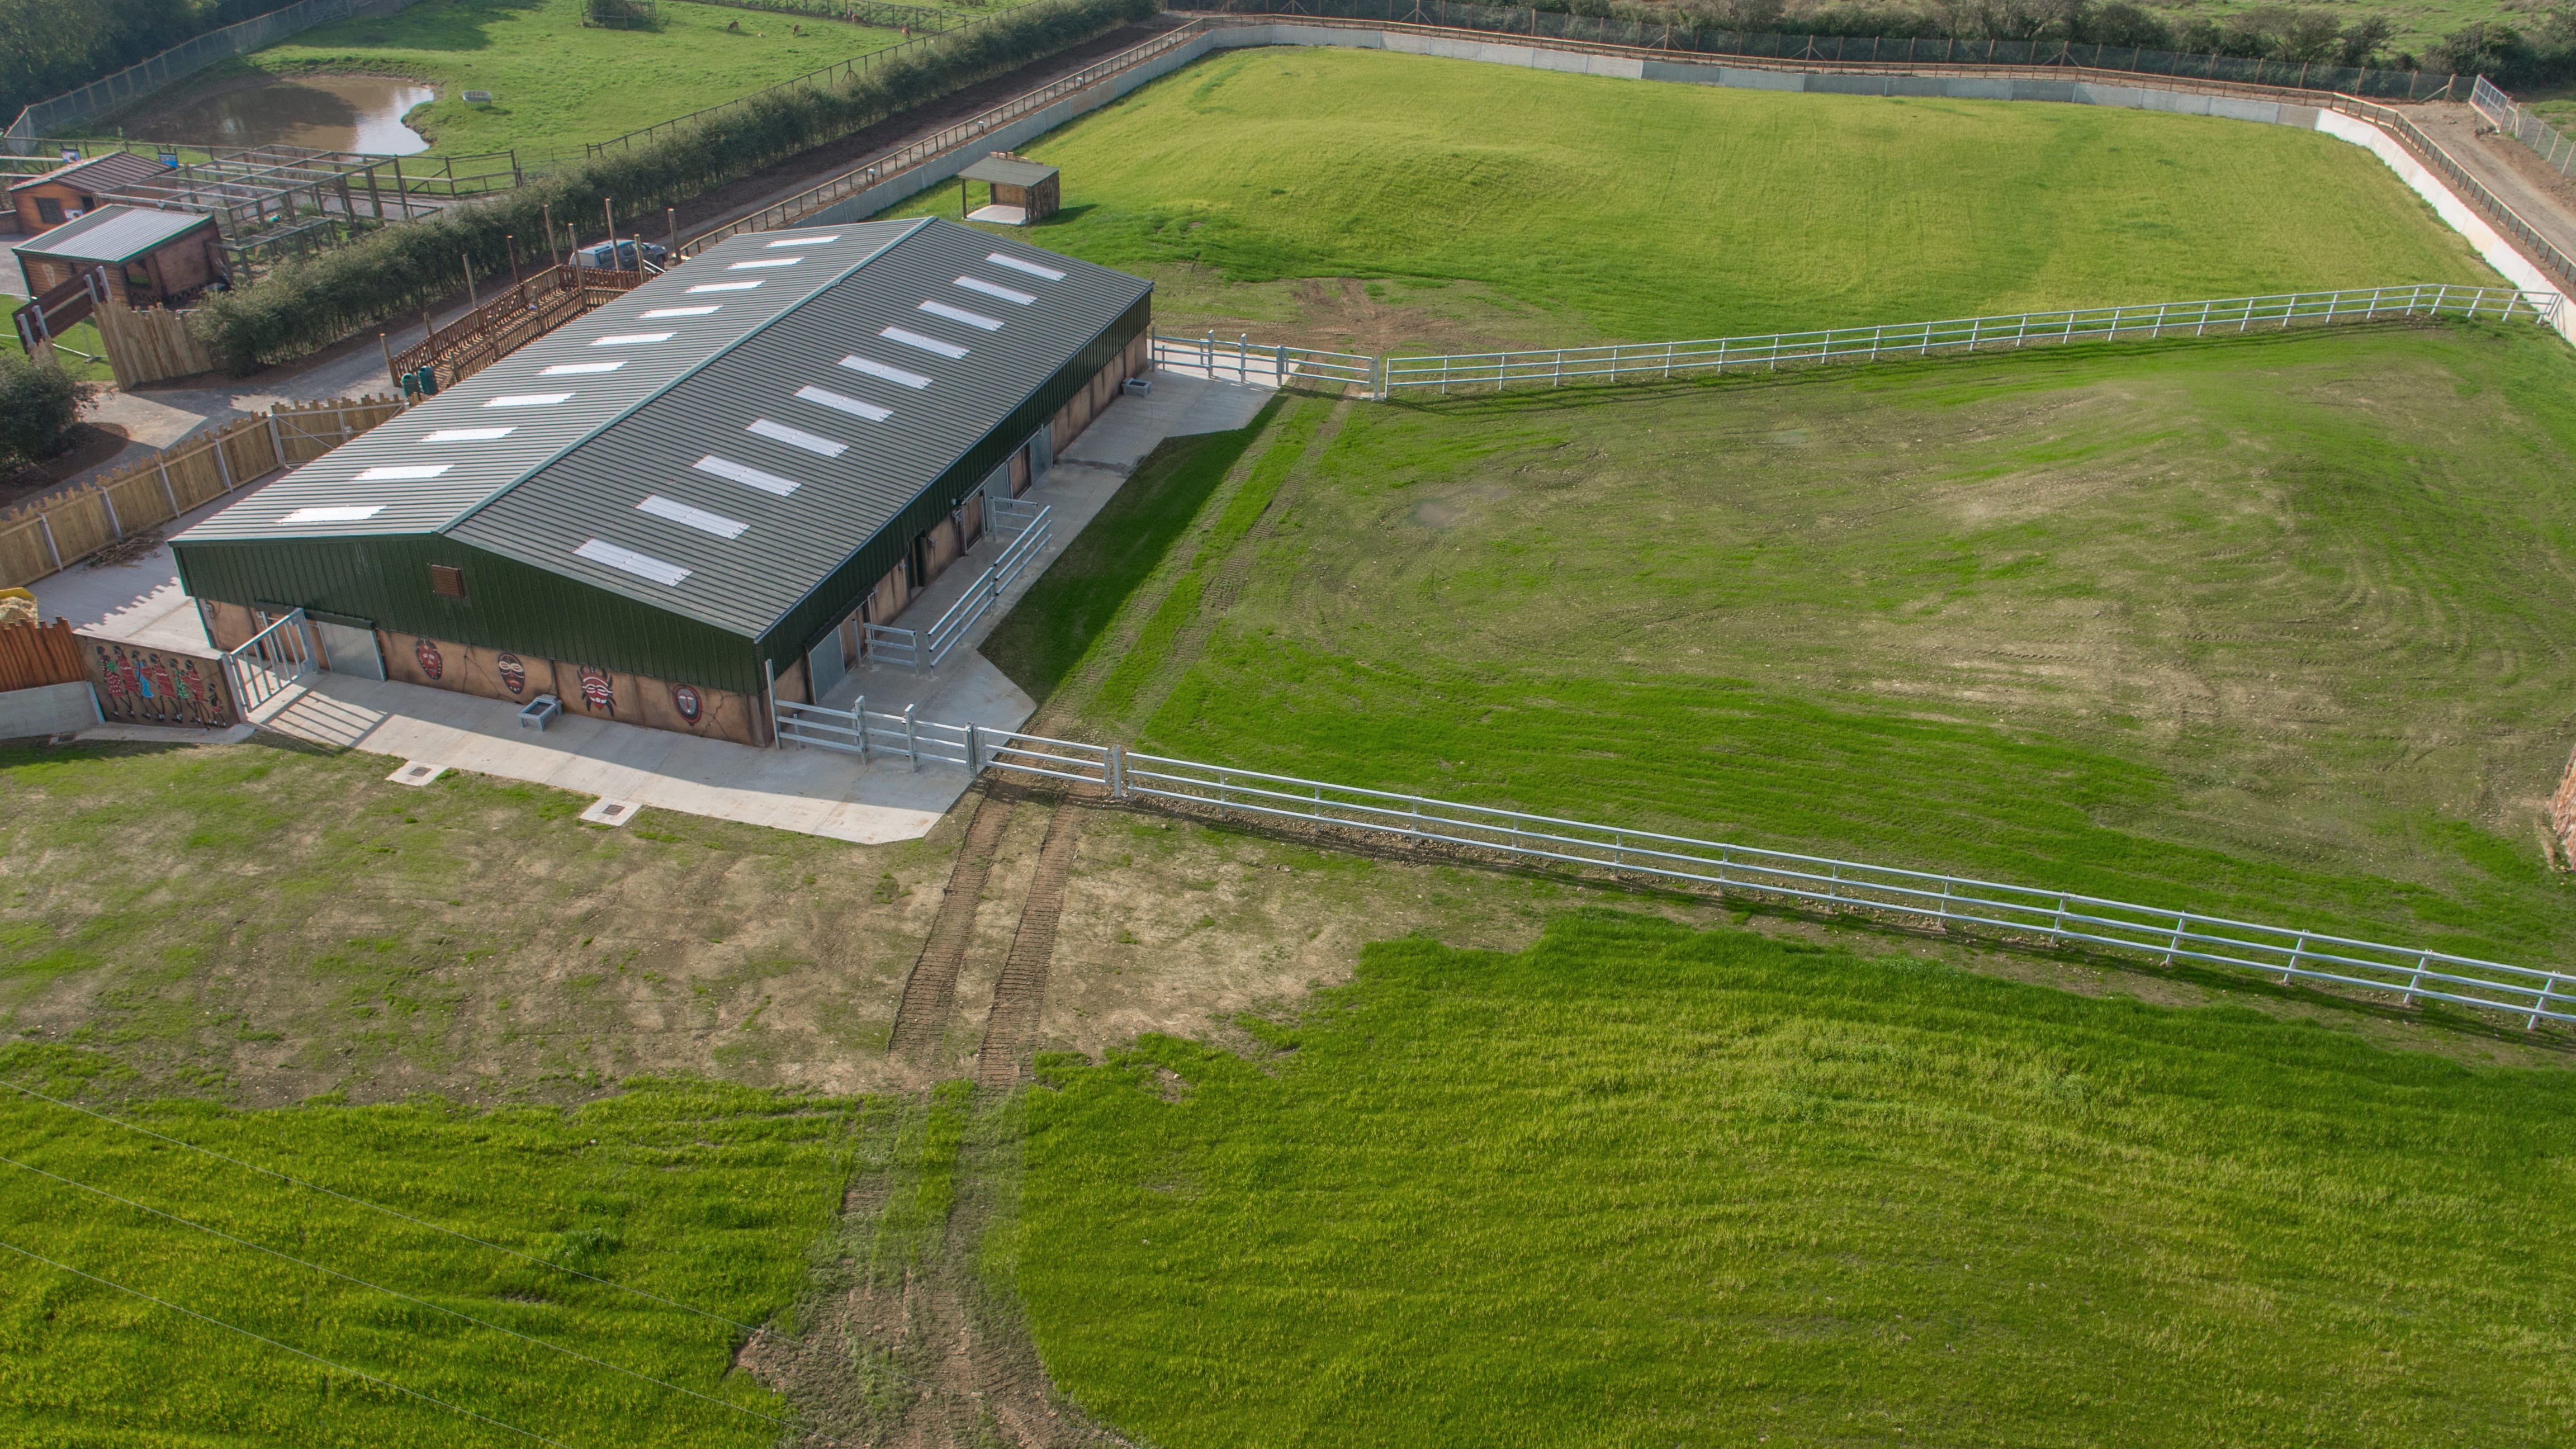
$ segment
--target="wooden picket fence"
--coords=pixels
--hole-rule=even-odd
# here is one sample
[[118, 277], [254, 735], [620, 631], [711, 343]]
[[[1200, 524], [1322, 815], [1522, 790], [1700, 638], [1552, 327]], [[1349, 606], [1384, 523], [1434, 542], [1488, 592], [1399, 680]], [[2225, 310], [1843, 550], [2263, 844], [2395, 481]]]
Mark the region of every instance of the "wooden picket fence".
[[50, 575], [120, 541], [220, 499], [278, 470], [315, 459], [405, 410], [401, 400], [387, 395], [333, 402], [284, 405], [190, 438], [144, 461], [100, 477], [74, 493], [47, 498], [0, 515], [0, 587], [22, 585]]
[[59, 618], [51, 625], [20, 624], [0, 626], [0, 693], [88, 680], [88, 672], [70, 624]]

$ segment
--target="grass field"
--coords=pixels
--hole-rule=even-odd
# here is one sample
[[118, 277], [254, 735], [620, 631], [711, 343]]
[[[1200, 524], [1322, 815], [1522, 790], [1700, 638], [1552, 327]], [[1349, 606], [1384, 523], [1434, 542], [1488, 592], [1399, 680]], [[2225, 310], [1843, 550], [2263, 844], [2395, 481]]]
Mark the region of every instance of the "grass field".
[[[664, 0], [656, 31], [616, 30], [581, 26], [582, 0], [426, 0], [398, 14], [334, 22], [247, 57], [169, 95], [166, 105], [258, 71], [279, 74], [324, 72], [399, 75], [429, 82], [440, 90], [439, 99], [413, 111], [408, 123], [433, 141], [433, 153], [462, 155], [516, 148], [534, 155], [578, 154], [582, 145], [729, 101], [813, 70], [901, 42], [900, 33], [821, 19]], [[497, 99], [486, 107], [461, 98], [467, 88], [492, 91]]]
[[1102, 612], [1077, 596], [1124, 591], [1124, 612], [1077, 657], [1014, 617], [995, 653], [1034, 694], [1083, 680], [1062, 702], [1091, 732], [1189, 758], [2291, 922], [2437, 940], [2531, 964], [2568, 959], [2576, 895], [2548, 866], [2538, 814], [2576, 739], [2576, 685], [2558, 642], [2576, 621], [2576, 512], [2558, 482], [2574, 460], [2576, 360], [2538, 330], [2412, 329], [2054, 352], [1732, 382], [1375, 404], [1294, 401], [1202, 503], [1142, 588], [1060, 564], [1023, 608]]
[[[64, 330], [58, 339], [63, 346], [56, 348], [56, 363], [75, 380], [113, 382], [113, 370], [104, 360], [105, 350], [103, 341], [94, 323], [85, 321]], [[13, 327], [0, 335], [0, 348], [23, 357], [26, 351]], [[76, 349], [87, 356], [77, 356], [67, 349]]]
[[2559, 1224], [2570, 1181], [2561, 1143], [2576, 1087], [2566, 1072], [2473, 1069], [2231, 1009], [2181, 1011], [2083, 998], [1933, 967], [1608, 916], [1567, 917], [1521, 954], [1468, 953], [1420, 939], [1372, 946], [1355, 983], [1320, 995], [1294, 1027], [1251, 1024], [1267, 1047], [1245, 1058], [1179, 1039], [1148, 1039], [1096, 1068], [1071, 1060], [1046, 1067], [1064, 1091], [1033, 1093], [1023, 1230], [1009, 1252], [1046, 1363], [1070, 1396], [1139, 1439], [1163, 1445], [1729, 1444], [2550, 1445], [2576, 1434], [2565, 1301], [2576, 1265]]
[[[2361, 149], [2320, 134], [2232, 121], [2063, 105], [1790, 95], [1588, 77], [1370, 51], [1272, 48], [1213, 56], [1022, 148], [1064, 171], [1064, 219], [1024, 233], [1029, 240], [1158, 278], [1158, 321], [1377, 350], [1695, 337], [2419, 280], [2494, 282], [2493, 274], [2386, 167]], [[958, 213], [954, 186], [920, 196], [902, 214]]]
[[0, 1026], [12, 1035], [110, 1048], [146, 1091], [209, 1093], [260, 1106], [338, 1090], [364, 1101], [432, 1091], [460, 1100], [575, 1099], [629, 1074], [719, 1074], [754, 1085], [847, 1091], [871, 1088], [902, 975], [917, 951], [921, 887], [945, 870], [945, 850], [917, 843], [873, 848], [659, 812], [613, 833], [577, 823], [587, 797], [459, 774], [417, 791], [386, 784], [387, 759], [261, 743], [215, 748], [98, 747], [0, 750]]
[[[557, 1441], [581, 1444], [764, 1446], [778, 1441], [777, 1426], [725, 1406], [783, 1417], [783, 1402], [731, 1368], [745, 1330], [414, 1225], [11, 1092], [0, 1091], [10, 1164], [0, 1164], [0, 1239], [24, 1250]], [[534, 1107], [473, 1114], [440, 1102], [237, 1113], [179, 1100], [146, 1105], [129, 1114], [154, 1131], [724, 1318], [759, 1326], [795, 1300], [805, 1284], [807, 1248], [833, 1227], [861, 1104], [699, 1084], [631, 1082], [625, 1095], [568, 1113]], [[0, 1440], [68, 1446], [191, 1446], [226, 1443], [505, 1445], [525, 1438], [337, 1374], [285, 1352], [12, 1253], [0, 1253]], [[0, 1076], [53, 1093], [81, 1090], [102, 1064], [93, 1054], [18, 1046], [0, 1057]], [[502, 1328], [681, 1386], [700, 1399], [567, 1357]], [[303, 1265], [309, 1262], [422, 1301], [407, 1301]], [[257, 1247], [202, 1233], [145, 1208], [204, 1224]]]

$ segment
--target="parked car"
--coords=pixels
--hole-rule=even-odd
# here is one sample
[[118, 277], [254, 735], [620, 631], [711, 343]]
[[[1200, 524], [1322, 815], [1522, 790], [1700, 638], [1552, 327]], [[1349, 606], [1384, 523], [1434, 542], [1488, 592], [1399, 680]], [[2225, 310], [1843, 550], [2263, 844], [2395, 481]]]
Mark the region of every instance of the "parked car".
[[663, 245], [627, 239], [613, 243], [604, 242], [579, 249], [575, 254], [581, 266], [604, 270], [638, 270], [637, 254], [639, 245], [644, 260], [658, 267], [663, 266], [669, 250]]

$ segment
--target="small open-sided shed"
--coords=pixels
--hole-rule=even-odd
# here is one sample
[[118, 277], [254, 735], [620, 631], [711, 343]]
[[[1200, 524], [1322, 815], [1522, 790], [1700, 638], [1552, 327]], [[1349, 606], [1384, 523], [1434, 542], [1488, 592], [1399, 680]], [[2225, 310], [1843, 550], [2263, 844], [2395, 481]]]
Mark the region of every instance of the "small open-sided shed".
[[966, 213], [967, 219], [1007, 225], [1031, 225], [1060, 209], [1059, 169], [1009, 153], [993, 153], [961, 171], [961, 208], [971, 196], [971, 182], [986, 182], [990, 192], [989, 205]]
[[126, 306], [139, 309], [183, 299], [226, 277], [216, 220], [208, 215], [111, 204], [15, 245], [15, 252], [30, 296], [41, 296], [83, 274], [96, 273]]

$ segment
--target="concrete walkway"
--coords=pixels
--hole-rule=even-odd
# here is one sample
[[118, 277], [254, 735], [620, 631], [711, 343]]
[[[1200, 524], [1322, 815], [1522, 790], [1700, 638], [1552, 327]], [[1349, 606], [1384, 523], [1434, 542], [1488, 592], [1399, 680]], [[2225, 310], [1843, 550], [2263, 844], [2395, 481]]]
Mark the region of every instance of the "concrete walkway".
[[666, 731], [566, 715], [541, 732], [520, 728], [514, 704], [412, 685], [321, 673], [257, 721], [261, 729], [325, 745], [548, 786], [616, 801], [867, 844], [918, 838], [928, 832], [971, 781], [962, 767], [927, 763], [916, 773], [903, 764], [814, 749], [760, 749]]

